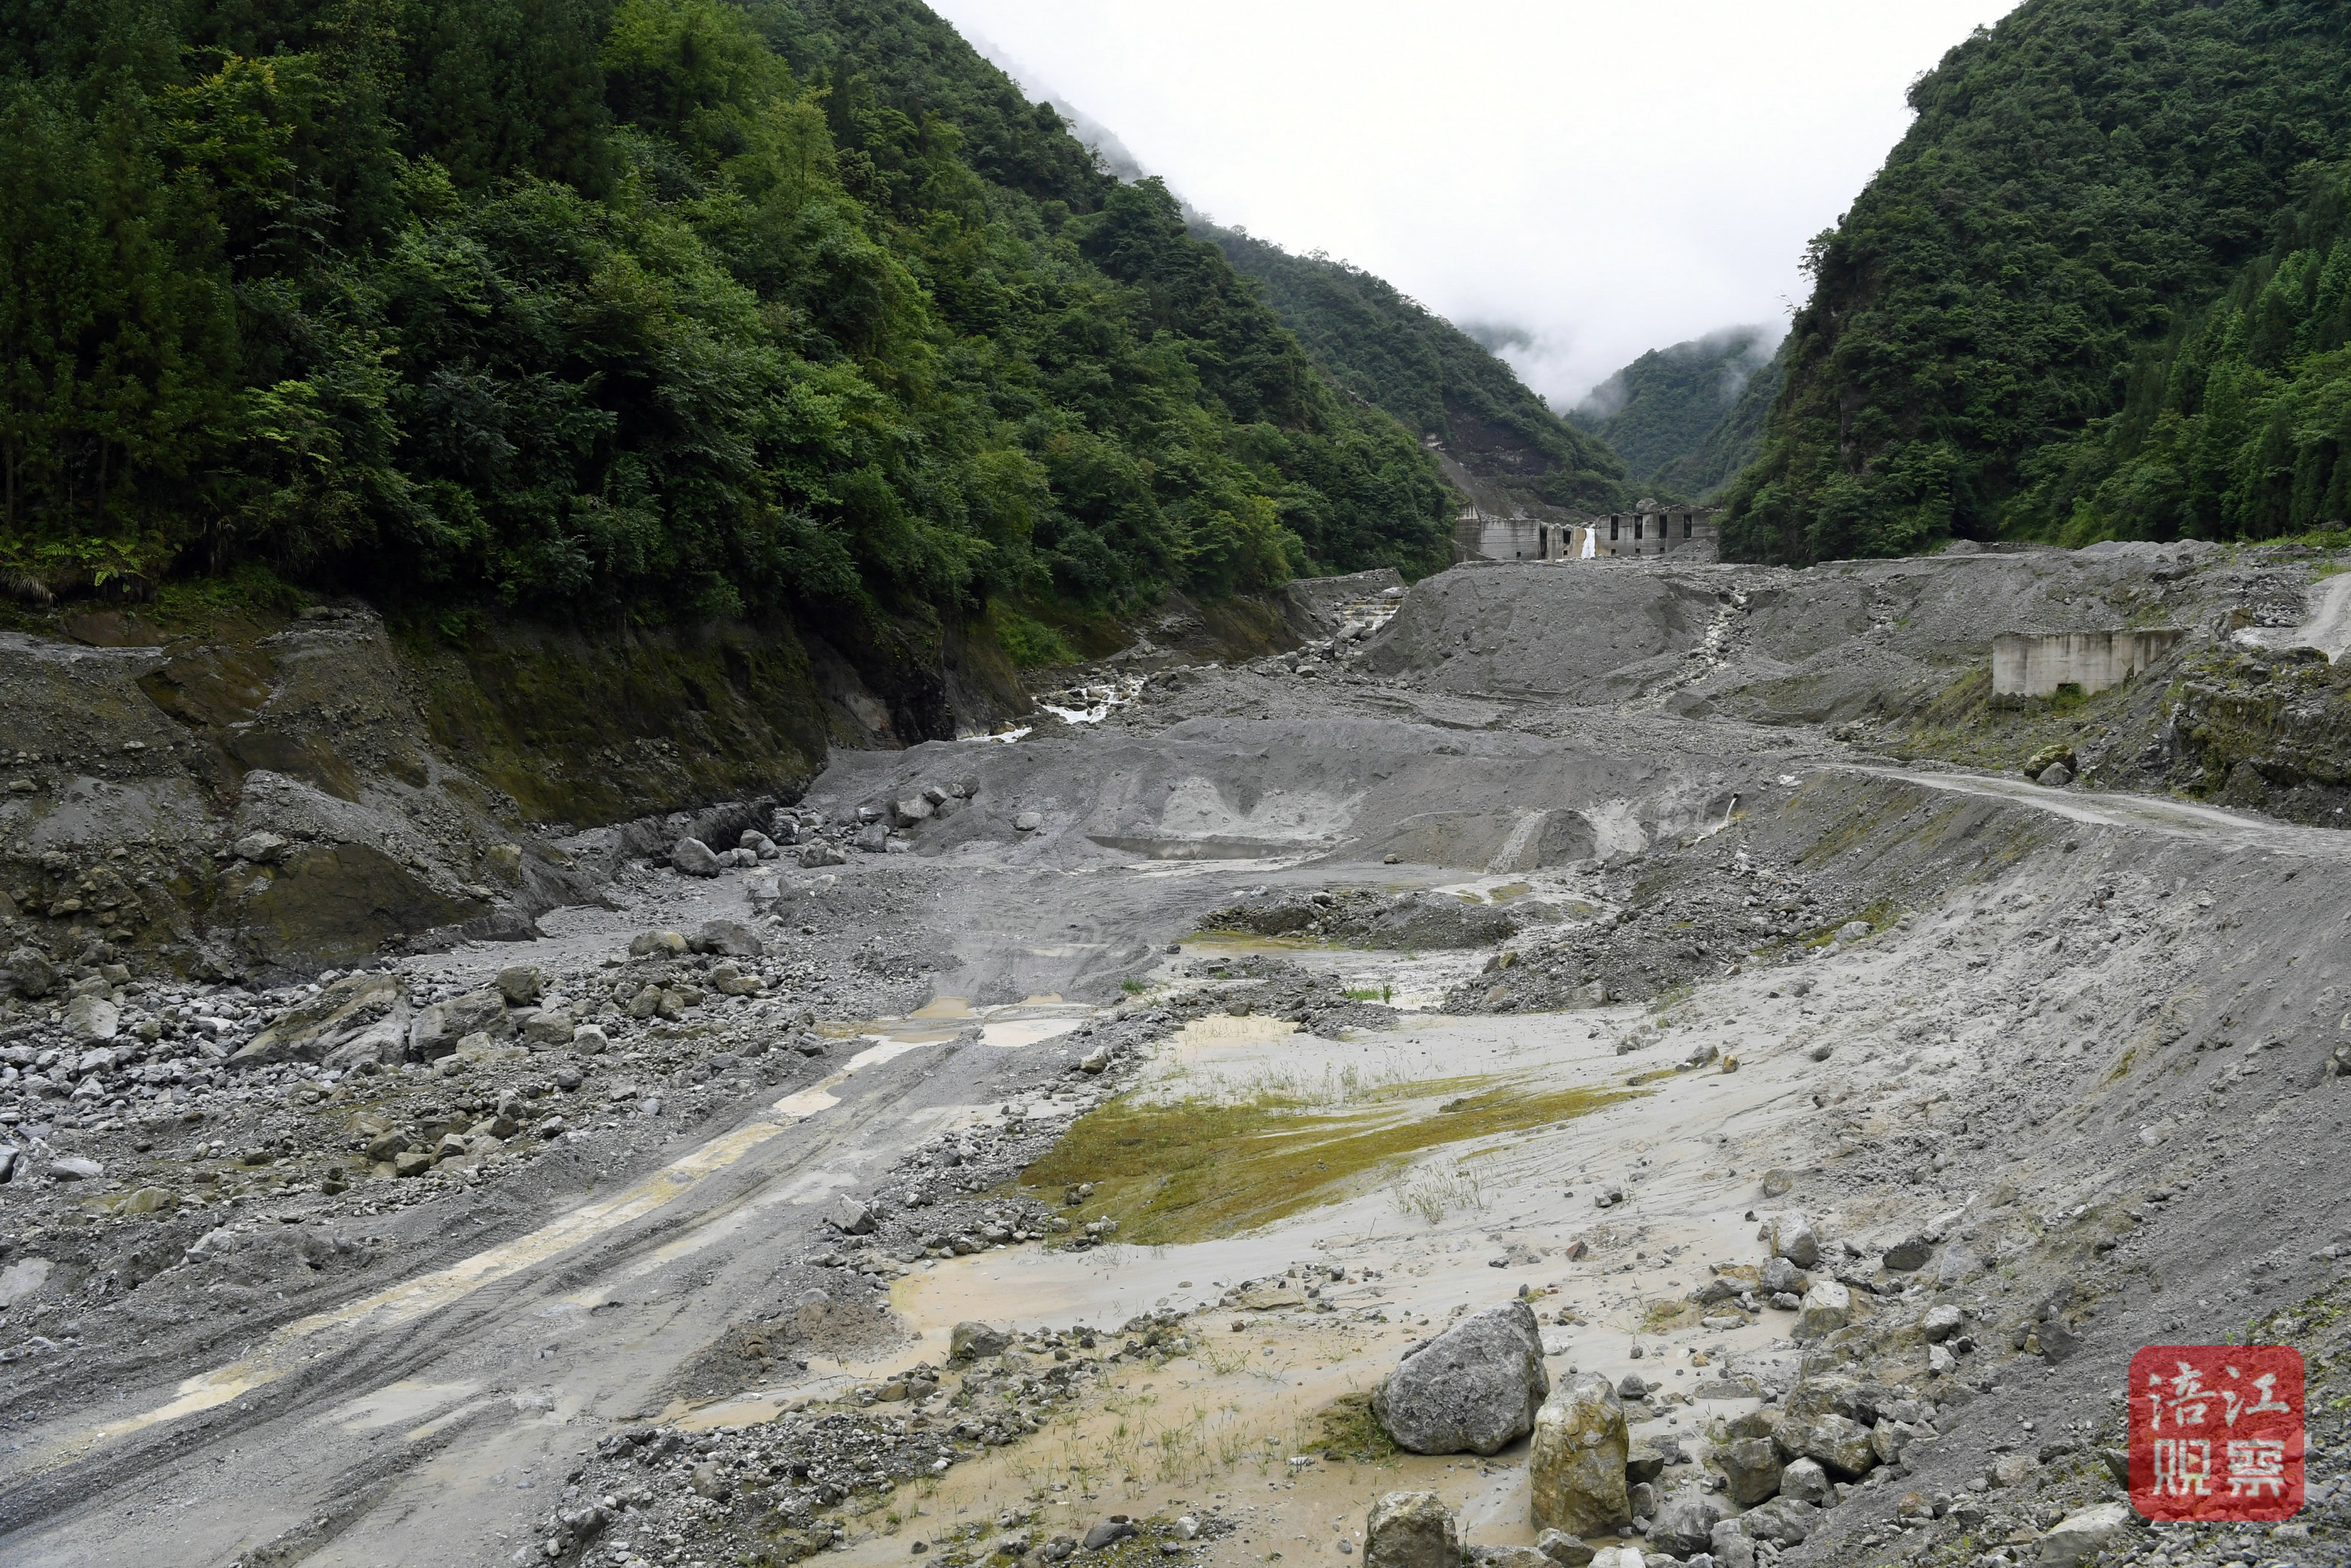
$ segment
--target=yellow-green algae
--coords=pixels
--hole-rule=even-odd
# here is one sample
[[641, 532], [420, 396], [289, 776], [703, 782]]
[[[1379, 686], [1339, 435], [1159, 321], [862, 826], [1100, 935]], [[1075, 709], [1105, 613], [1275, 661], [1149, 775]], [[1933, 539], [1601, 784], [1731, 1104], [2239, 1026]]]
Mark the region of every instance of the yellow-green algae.
[[1054, 1149], [1022, 1174], [1023, 1186], [1057, 1190], [1080, 1182], [1094, 1184], [1083, 1215], [1117, 1220], [1119, 1239], [1143, 1245], [1179, 1244], [1236, 1234], [1346, 1196], [1430, 1149], [1566, 1121], [1636, 1094], [1625, 1090], [1535, 1090], [1523, 1081], [1448, 1080], [1396, 1086], [1370, 1105], [1331, 1111], [1276, 1093], [1228, 1101], [1123, 1096], [1077, 1122]]

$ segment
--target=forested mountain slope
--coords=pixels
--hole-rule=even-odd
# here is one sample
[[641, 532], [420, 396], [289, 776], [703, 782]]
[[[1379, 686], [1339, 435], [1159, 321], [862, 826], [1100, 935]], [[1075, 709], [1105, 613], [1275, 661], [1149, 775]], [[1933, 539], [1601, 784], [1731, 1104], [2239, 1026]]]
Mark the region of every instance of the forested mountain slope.
[[1604, 443], [1560, 418], [1500, 360], [1458, 329], [1371, 273], [1319, 256], [1299, 256], [1241, 232], [1205, 228], [1235, 268], [1263, 285], [1268, 304], [1343, 388], [1421, 434], [1437, 436], [1470, 473], [1550, 506], [1604, 509], [1625, 502], [1625, 466]]
[[1815, 283], [1785, 352], [1788, 389], [1771, 414], [1760, 459], [1733, 487], [1725, 550], [1754, 559], [1793, 559], [1918, 550], [1945, 537], [2262, 537], [2343, 517], [2351, 413], [2351, 252], [2342, 242], [2346, 153], [2351, 153], [2351, 37], [2341, 5], [2314, 0], [2032, 0], [1962, 44], [1911, 89], [1917, 120], [1839, 225], [1816, 239], [1806, 259]]
[[0, 16], [0, 235], [12, 262], [0, 290], [0, 560], [21, 596], [132, 586], [257, 560], [318, 587], [355, 586], [381, 600], [606, 622], [975, 604], [1004, 591], [1110, 606], [1175, 587], [1214, 592], [1264, 585], [1301, 570], [1442, 564], [1449, 505], [1433, 464], [1396, 423], [1337, 394], [1215, 248], [1188, 237], [1165, 190], [1110, 180], [1061, 127], [912, 0], [733, 4], [714, 0], [122, 0], [60, 5], [4, 0]]
[[[1595, 388], [1567, 417], [1574, 424], [1599, 436], [1623, 459], [1632, 482], [1698, 495], [1713, 486], [1750, 456], [1755, 427], [1748, 428], [1749, 451], [1711, 438], [1740, 405], [1750, 382], [1771, 366], [1780, 336], [1769, 326], [1736, 327], [1644, 354]], [[1694, 467], [1693, 475], [1715, 467], [1711, 479], [1694, 484], [1676, 471], [1703, 449], [1727, 448]]]

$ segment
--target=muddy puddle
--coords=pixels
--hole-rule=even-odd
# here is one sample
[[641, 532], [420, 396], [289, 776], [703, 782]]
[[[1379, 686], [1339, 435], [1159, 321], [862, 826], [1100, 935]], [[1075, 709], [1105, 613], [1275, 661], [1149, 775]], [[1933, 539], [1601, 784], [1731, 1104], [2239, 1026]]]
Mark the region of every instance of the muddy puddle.
[[[1588, 1369], [1663, 1384], [1662, 1413], [1635, 1437], [1676, 1437], [1696, 1457], [1710, 1424], [1755, 1406], [1725, 1371], [1759, 1372], [1793, 1354], [1769, 1322], [1707, 1330], [1682, 1301], [1717, 1262], [1748, 1259], [1756, 1187], [1750, 1151], [1791, 1116], [1792, 1052], [1767, 1044], [1782, 1003], [1757, 985], [1754, 998], [1726, 994], [1685, 1032], [1740, 1043], [1750, 1063], [1738, 1073], [1669, 1071], [1614, 1053], [1614, 1039], [1646, 1022], [1638, 1013], [1406, 1019], [1393, 1035], [1326, 1041], [1277, 1019], [1211, 1014], [1165, 1043], [1136, 1086], [1080, 1123], [1029, 1175], [1039, 1191], [1084, 1176], [1098, 1194], [1081, 1212], [1121, 1215], [1121, 1242], [1081, 1250], [1011, 1247], [922, 1264], [893, 1281], [890, 1305], [912, 1336], [895, 1354], [862, 1364], [812, 1364], [810, 1376], [694, 1410], [684, 1424], [705, 1428], [750, 1424], [812, 1400], [854, 1397], [918, 1363], [945, 1364], [953, 1326], [972, 1320], [1015, 1331], [1113, 1330], [1146, 1312], [1184, 1312], [1181, 1349], [1160, 1364], [1123, 1366], [1030, 1436], [907, 1487], [857, 1521], [842, 1555], [852, 1563], [905, 1559], [913, 1542], [977, 1528], [1078, 1536], [1108, 1514], [1214, 1517], [1232, 1529], [1209, 1544], [1212, 1562], [1256, 1562], [1360, 1543], [1364, 1511], [1378, 1493], [1410, 1486], [1439, 1492], [1478, 1543], [1531, 1542], [1523, 1442], [1492, 1458], [1368, 1457], [1359, 1405], [1404, 1350], [1463, 1312], [1523, 1294], [1542, 1322], [1551, 1376]], [[1185, 1144], [1206, 1149], [1214, 1190], [1185, 1202]], [[1125, 1137], [1145, 1138], [1132, 1186], [1111, 1157]], [[1389, 955], [1331, 955], [1394, 977], [1406, 963]], [[1274, 1177], [1266, 1208], [1231, 1205]], [[1594, 1199], [1613, 1186], [1628, 1197], [1604, 1208]]]

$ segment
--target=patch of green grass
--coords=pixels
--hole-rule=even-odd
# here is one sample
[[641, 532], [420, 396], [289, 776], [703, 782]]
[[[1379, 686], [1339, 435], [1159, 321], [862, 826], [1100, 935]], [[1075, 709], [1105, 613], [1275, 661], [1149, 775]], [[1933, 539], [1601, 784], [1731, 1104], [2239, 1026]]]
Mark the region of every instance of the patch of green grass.
[[1001, 646], [1016, 667], [1028, 668], [1074, 664], [1081, 657], [1059, 631], [1000, 603], [991, 611], [991, 621]]
[[1343, 993], [1350, 1000], [1386, 1004], [1392, 1000], [1393, 986], [1384, 983], [1376, 988], [1349, 988]]
[[1522, 1082], [1470, 1082], [1456, 1110], [1438, 1116], [1428, 1103], [1466, 1086], [1458, 1081], [1403, 1086], [1371, 1105], [1337, 1112], [1308, 1110], [1289, 1095], [1266, 1093], [1238, 1101], [1118, 1099], [1077, 1122], [1053, 1150], [1021, 1175], [1021, 1186], [1054, 1191], [1081, 1181], [1097, 1186], [1085, 1215], [1118, 1220], [1121, 1239], [1142, 1245], [1176, 1244], [1237, 1234], [1343, 1196], [1431, 1149], [1574, 1118], [1633, 1095], [1632, 1091], [1531, 1090]]
[[1475, 1172], [1458, 1163], [1453, 1168], [1403, 1172], [1396, 1182], [1395, 1199], [1399, 1211], [1408, 1216], [1417, 1216], [1432, 1226], [1441, 1223], [1448, 1212], [1483, 1210], [1487, 1206], [1481, 1184]]
[[1335, 1451], [1362, 1463], [1377, 1463], [1395, 1458], [1401, 1451], [1372, 1412], [1370, 1392], [1346, 1394], [1317, 1415], [1314, 1446], [1322, 1451]]
[[1150, 988], [1149, 983], [1137, 977], [1130, 977], [1122, 981], [1121, 987], [1123, 993], [1130, 996], [1142, 994]]

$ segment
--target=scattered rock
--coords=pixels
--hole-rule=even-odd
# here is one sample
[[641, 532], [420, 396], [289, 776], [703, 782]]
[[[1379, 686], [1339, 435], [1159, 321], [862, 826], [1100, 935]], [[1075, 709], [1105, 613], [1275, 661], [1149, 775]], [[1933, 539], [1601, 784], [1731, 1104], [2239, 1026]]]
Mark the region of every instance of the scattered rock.
[[1585, 1568], [1593, 1560], [1593, 1550], [1577, 1538], [1557, 1529], [1545, 1529], [1541, 1531], [1536, 1543], [1536, 1550], [1560, 1568]]
[[1124, 1540], [1134, 1538], [1139, 1533], [1136, 1526], [1123, 1517], [1098, 1522], [1088, 1531], [1082, 1541], [1083, 1549], [1090, 1552], [1099, 1552]]
[[1460, 1568], [1464, 1557], [1454, 1514], [1436, 1493], [1425, 1491], [1395, 1491], [1381, 1496], [1369, 1511], [1366, 1522], [1365, 1568]]
[[827, 1215], [829, 1221], [841, 1233], [849, 1235], [869, 1235], [875, 1229], [875, 1217], [867, 1203], [852, 1197], [844, 1196], [836, 1201]]
[[967, 1321], [956, 1323], [951, 1331], [949, 1358], [950, 1364], [963, 1364], [1001, 1354], [1009, 1344], [1008, 1334], [983, 1322]]
[[65, 1020], [67, 1028], [76, 1039], [85, 1041], [101, 1041], [116, 1040], [120, 1032], [120, 1009], [101, 996], [86, 995], [73, 998], [66, 1009]]
[[1938, 1344], [1958, 1333], [1964, 1324], [1964, 1316], [1959, 1308], [1949, 1304], [1942, 1304], [1930, 1309], [1921, 1320], [1920, 1326], [1923, 1336], [1929, 1344]]
[[1818, 1263], [1821, 1256], [1819, 1239], [1808, 1218], [1799, 1212], [1772, 1218], [1764, 1223], [1761, 1236], [1774, 1256], [1783, 1257], [1800, 1269], [1811, 1270]]
[[1768, 1436], [1740, 1437], [1714, 1448], [1713, 1457], [1724, 1474], [1731, 1501], [1742, 1508], [1750, 1508], [1780, 1492], [1782, 1483], [1783, 1465], [1777, 1444]]
[[2038, 1568], [2081, 1568], [2116, 1541], [2129, 1526], [2133, 1515], [2127, 1503], [2113, 1501], [2085, 1509], [2064, 1518], [2038, 1542]]
[[1801, 1544], [1818, 1525], [1821, 1511], [1811, 1503], [1783, 1496], [1766, 1502], [1740, 1516], [1747, 1534], [1754, 1540], [1782, 1547]]
[[1017, 831], [1023, 832], [1033, 832], [1041, 827], [1043, 820], [1041, 814], [1032, 810], [1019, 812], [1014, 819], [1014, 826]]
[[1685, 1493], [1664, 1503], [1654, 1519], [1647, 1539], [1651, 1544], [1668, 1553], [1684, 1557], [1710, 1549], [1714, 1526], [1722, 1520], [1727, 1510], [1712, 1497], [1700, 1493]]
[[54, 1181], [95, 1181], [102, 1176], [103, 1168], [99, 1162], [79, 1156], [64, 1156], [52, 1160], [47, 1171]]
[[1924, 1235], [1914, 1235], [1886, 1249], [1882, 1258], [1884, 1267], [1891, 1270], [1908, 1272], [1922, 1269], [1932, 1256], [1933, 1245]]
[[1372, 1404], [1375, 1416], [1401, 1448], [1422, 1454], [1477, 1453], [1489, 1456], [1531, 1430], [1550, 1385], [1542, 1364], [1541, 1332], [1528, 1305], [1515, 1301], [1469, 1315], [1406, 1357], [1375, 1391]]
[[11, 983], [18, 993], [33, 998], [46, 998], [55, 990], [58, 977], [55, 967], [38, 950], [27, 946], [21, 946], [9, 952], [6, 962]]

